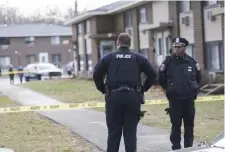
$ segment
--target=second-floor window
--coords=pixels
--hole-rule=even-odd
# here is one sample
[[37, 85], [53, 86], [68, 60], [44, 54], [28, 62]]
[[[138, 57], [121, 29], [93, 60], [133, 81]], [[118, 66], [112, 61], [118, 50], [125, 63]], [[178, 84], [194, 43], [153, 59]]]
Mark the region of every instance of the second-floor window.
[[90, 25], [90, 21], [86, 21], [86, 34], [90, 33], [90, 27], [91, 29]]
[[218, 4], [218, 0], [206, 0], [208, 1], [204, 1], [204, 5], [207, 6], [215, 5]]
[[5, 37], [0, 37], [0, 45], [10, 45], [10, 39]]
[[51, 37], [51, 44], [55, 45], [59, 45], [60, 43], [60, 37], [58, 36], [55, 36]]
[[127, 12], [126, 11], [124, 15], [125, 27], [127, 28], [132, 26], [132, 11], [128, 11]]
[[0, 37], [0, 48], [4, 50], [9, 48], [10, 43], [10, 39], [5, 37]]
[[82, 24], [80, 24], [82, 23], [78, 24], [78, 34], [82, 34]]
[[140, 24], [141, 23], [146, 23], [147, 21], [147, 9], [145, 8], [140, 8], [139, 15]]
[[34, 44], [35, 38], [33, 37], [25, 37], [24, 40], [25, 43], [28, 44]]
[[187, 12], [191, 10], [191, 5], [189, 0], [185, 1], [179, 1], [179, 10], [180, 14], [182, 12]]

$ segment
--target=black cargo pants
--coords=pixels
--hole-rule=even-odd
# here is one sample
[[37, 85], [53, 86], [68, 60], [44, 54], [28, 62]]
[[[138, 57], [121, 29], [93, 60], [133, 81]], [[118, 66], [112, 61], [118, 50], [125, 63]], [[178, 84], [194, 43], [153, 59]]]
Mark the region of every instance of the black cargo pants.
[[181, 149], [181, 144], [180, 146], [181, 138], [181, 129], [182, 121], [183, 119], [184, 133], [184, 148], [191, 147], [192, 147], [194, 138], [194, 128], [195, 110], [195, 104], [194, 100], [190, 99], [192, 100], [174, 100], [170, 101], [170, 119], [172, 126], [171, 131], [170, 140], [172, 144], [172, 149], [174, 150]]
[[122, 133], [124, 138], [125, 148], [126, 152], [136, 152], [137, 136], [136, 138], [137, 128], [138, 123], [140, 120], [141, 105], [140, 102], [140, 96], [141, 95], [136, 92], [132, 91], [124, 91], [120, 92], [111, 92], [109, 96], [106, 96], [106, 121], [108, 129], [107, 151], [108, 152], [118, 152], [120, 144]]

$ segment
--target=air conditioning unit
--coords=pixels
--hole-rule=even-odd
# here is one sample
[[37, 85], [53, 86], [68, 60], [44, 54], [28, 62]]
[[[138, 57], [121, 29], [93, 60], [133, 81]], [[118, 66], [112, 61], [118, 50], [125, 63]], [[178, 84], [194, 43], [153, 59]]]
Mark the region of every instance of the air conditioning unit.
[[2, 49], [4, 50], [9, 48], [9, 45], [2, 45]]
[[29, 37], [29, 40], [33, 42], [35, 39], [34, 37]]
[[190, 25], [190, 17], [188, 16], [184, 16], [186, 17], [182, 17], [181, 21], [183, 25], [187, 26]]
[[212, 15], [212, 11], [208, 11], [207, 14], [207, 19], [211, 21], [215, 21], [216, 20], [216, 16], [214, 16]]

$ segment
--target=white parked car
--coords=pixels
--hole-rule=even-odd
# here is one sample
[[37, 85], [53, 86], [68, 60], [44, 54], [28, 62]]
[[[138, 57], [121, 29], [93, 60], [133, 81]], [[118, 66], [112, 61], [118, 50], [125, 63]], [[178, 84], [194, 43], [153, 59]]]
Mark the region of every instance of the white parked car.
[[29, 64], [22, 70], [25, 72], [24, 75], [26, 81], [31, 81], [29, 80], [34, 79], [41, 80], [43, 76], [45, 77], [49, 76], [47, 77], [60, 76], [61, 78], [63, 71], [53, 64], [51, 63], [31, 63], [33, 64]]

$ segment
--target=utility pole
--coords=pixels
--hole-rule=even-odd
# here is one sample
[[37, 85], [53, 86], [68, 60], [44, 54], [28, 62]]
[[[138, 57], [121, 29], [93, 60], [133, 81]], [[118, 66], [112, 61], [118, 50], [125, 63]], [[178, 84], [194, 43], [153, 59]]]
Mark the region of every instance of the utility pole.
[[75, 0], [75, 7], [74, 12], [74, 16], [77, 16], [78, 14], [78, 0]]

